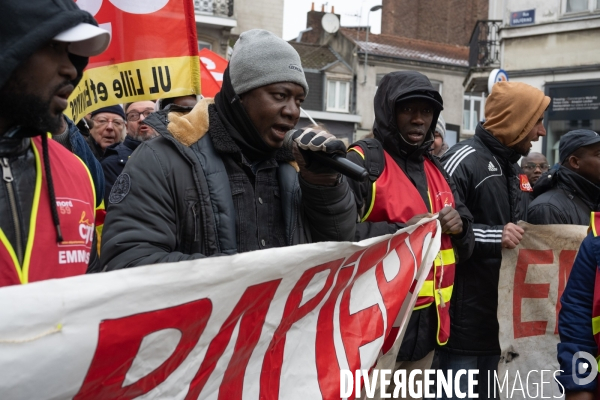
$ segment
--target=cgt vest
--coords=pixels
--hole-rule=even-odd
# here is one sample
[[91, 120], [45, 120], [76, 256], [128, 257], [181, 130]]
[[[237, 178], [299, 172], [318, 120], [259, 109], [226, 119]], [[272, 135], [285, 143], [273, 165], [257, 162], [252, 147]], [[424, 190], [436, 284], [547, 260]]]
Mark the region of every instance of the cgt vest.
[[[415, 215], [427, 213], [428, 209], [419, 192], [404, 172], [387, 152], [383, 151], [385, 159], [385, 166], [379, 176], [372, 184], [372, 196], [370, 205], [361, 221], [379, 222], [384, 221], [405, 223]], [[438, 317], [437, 340], [440, 345], [447, 344], [450, 332], [450, 325], [449, 308], [446, 303], [450, 301], [453, 287], [455, 271], [455, 255], [449, 235], [442, 234], [441, 241], [441, 249], [428, 276], [421, 289], [415, 306], [415, 310], [426, 308], [435, 303]], [[427, 180], [430, 209], [432, 213], [437, 213], [447, 205], [455, 207], [453, 194], [444, 176], [431, 160], [424, 158], [424, 167]], [[361, 147], [353, 147], [349, 149], [355, 151], [365, 158], [364, 153]]]
[[95, 194], [92, 179], [87, 168], [80, 159], [73, 155], [60, 144], [48, 139], [48, 150], [56, 199], [56, 203], [63, 239], [62, 243], [58, 243], [51, 211], [43, 157], [41, 137], [37, 136], [30, 141], [35, 158], [36, 179], [27, 241], [24, 250], [23, 263], [19, 263], [16, 253], [4, 232], [0, 228], [0, 287], [84, 274], [88, 266], [93, 239], [95, 215]]
[[[595, 341], [600, 350], [600, 265], [597, 265], [596, 271], [593, 302], [592, 309], [592, 329]], [[592, 212], [590, 220], [590, 231], [596, 238], [600, 237], [600, 212]], [[600, 369], [600, 351], [599, 349], [599, 354], [595, 354], [598, 361], [598, 365]], [[600, 385], [598, 385], [597, 394], [600, 394]], [[599, 384], [600, 380], [598, 380]]]

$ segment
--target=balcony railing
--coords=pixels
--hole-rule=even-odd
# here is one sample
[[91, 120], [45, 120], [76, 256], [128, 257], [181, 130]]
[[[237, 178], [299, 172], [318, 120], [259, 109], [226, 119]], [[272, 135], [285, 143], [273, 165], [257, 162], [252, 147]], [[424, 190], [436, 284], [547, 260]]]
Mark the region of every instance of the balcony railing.
[[499, 66], [500, 62], [499, 30], [501, 26], [502, 21], [498, 20], [481, 20], [477, 22], [472, 34], [470, 42], [469, 65], [472, 68], [476, 67]]
[[210, 15], [225, 17], [232, 17], [234, 14], [234, 0], [194, 0], [195, 14]]

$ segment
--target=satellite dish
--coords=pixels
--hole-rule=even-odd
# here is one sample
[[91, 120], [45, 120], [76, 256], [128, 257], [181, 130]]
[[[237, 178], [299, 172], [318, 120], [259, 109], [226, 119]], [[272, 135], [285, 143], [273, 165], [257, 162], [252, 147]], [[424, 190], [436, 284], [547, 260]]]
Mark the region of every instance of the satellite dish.
[[326, 13], [323, 17], [321, 22], [324, 30], [329, 33], [335, 33], [339, 30], [340, 26], [340, 22], [338, 18], [335, 14], [330, 13]]

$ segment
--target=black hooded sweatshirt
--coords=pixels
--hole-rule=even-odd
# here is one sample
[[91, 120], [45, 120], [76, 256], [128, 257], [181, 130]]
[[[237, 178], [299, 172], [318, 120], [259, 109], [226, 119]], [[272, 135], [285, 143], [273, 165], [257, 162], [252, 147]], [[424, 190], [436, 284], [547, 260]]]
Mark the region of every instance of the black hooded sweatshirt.
[[[23, 63], [39, 49], [57, 35], [81, 23], [98, 25], [90, 13], [80, 9], [72, 0], [51, 0], [25, 1], [3, 0], [0, 7], [0, 89], [5, 87]], [[57, 242], [62, 241], [60, 225], [52, 181], [52, 172], [47, 151], [47, 134], [36, 126], [36, 115], [31, 115], [30, 126], [12, 126], [5, 132], [0, 132], [0, 157], [14, 176], [11, 184], [14, 188], [14, 209], [11, 205], [8, 184], [3, 180], [0, 184], [0, 227], [5, 233], [13, 248], [18, 249], [17, 259], [22, 260], [27, 242], [36, 175], [35, 159], [30, 144], [30, 138], [41, 135], [44, 152], [44, 166], [54, 226], [57, 234]], [[82, 76], [89, 59], [69, 53], [69, 57], [77, 72], [77, 76], [71, 83], [76, 87]], [[92, 247], [91, 264], [96, 263], [95, 243]]]
[[[432, 85], [427, 77], [417, 72], [407, 71], [389, 73], [381, 82], [375, 97], [375, 120], [373, 129], [375, 140], [382, 144], [384, 150], [391, 156], [417, 189], [429, 211], [428, 189], [424, 166], [424, 159], [428, 158], [435, 164], [445, 177], [454, 195], [456, 207], [463, 222], [463, 234], [452, 236], [452, 242], [458, 260], [465, 260], [469, 258], [474, 246], [474, 236], [471, 228], [472, 218], [470, 212], [464, 205], [452, 181], [445, 172], [437, 159], [431, 155], [430, 148], [434, 138], [434, 131], [441, 110], [435, 108], [433, 119], [424, 141], [420, 146], [412, 146], [402, 139], [398, 131], [396, 120], [396, 103], [418, 92], [442, 104], [442, 98]], [[424, 309], [413, 311], [398, 357], [399, 361], [409, 360], [413, 361], [422, 359], [435, 348], [436, 341], [437, 319], [435, 307], [431, 306]], [[396, 232], [399, 228], [405, 228], [405, 224], [393, 222], [362, 222], [357, 225], [356, 240], [362, 240], [368, 238]], [[351, 181], [350, 185], [354, 192], [361, 217], [372, 198], [372, 181], [359, 182]], [[365, 161], [357, 152], [352, 151], [347, 154], [347, 158], [359, 165], [365, 166]], [[371, 160], [371, 162], [384, 163], [384, 160]]]
[[552, 170], [540, 177], [534, 188], [535, 199], [531, 202], [528, 212], [528, 222], [535, 224], [560, 224], [589, 225], [591, 212], [600, 211], [600, 187], [578, 174], [560, 165], [557, 171]]
[[479, 123], [473, 138], [461, 142], [452, 147], [442, 158], [442, 163], [456, 185], [461, 197], [472, 214], [474, 219], [473, 227], [475, 238], [475, 245], [472, 256], [469, 260], [457, 263], [451, 309], [451, 330], [449, 342], [442, 350], [470, 356], [487, 356], [500, 355], [500, 348], [498, 336], [499, 328], [497, 317], [499, 272], [502, 259], [502, 229], [509, 222], [516, 223], [524, 218], [521, 196], [529, 194], [520, 189], [518, 160], [521, 156], [512, 149], [504, 145]]

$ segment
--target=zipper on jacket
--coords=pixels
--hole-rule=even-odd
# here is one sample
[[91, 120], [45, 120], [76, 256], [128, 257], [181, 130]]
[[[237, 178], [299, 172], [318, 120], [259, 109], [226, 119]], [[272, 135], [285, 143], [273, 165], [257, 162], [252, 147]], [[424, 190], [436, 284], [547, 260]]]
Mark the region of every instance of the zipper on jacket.
[[4, 157], [1, 162], [2, 166], [3, 175], [3, 179], [6, 183], [9, 199], [9, 204], [15, 228], [16, 242], [16, 251], [19, 264], [22, 265], [23, 257], [23, 245], [22, 241], [21, 228], [19, 219], [17, 209], [16, 199], [13, 184], [14, 179], [12, 173], [8, 159]]
[[196, 209], [196, 204], [194, 204], [191, 208], [192, 210], [194, 222], [194, 242], [198, 241], [198, 225]]

